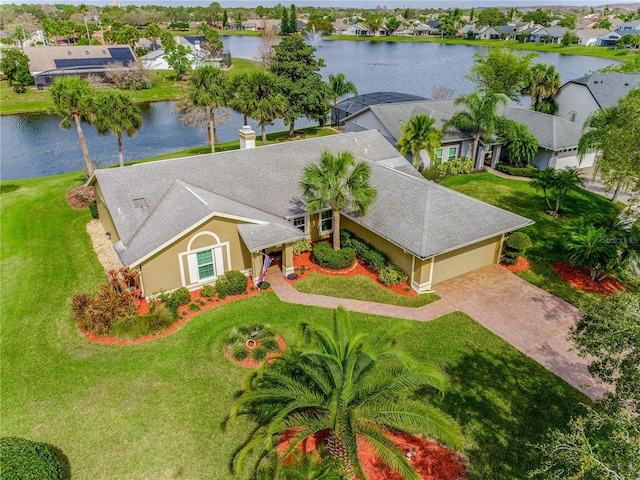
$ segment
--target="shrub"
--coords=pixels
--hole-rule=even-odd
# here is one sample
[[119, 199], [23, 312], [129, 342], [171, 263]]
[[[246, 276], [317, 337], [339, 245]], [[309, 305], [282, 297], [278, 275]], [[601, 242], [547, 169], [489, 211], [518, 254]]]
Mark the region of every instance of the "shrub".
[[220, 298], [224, 299], [228, 295], [239, 295], [246, 291], [248, 281], [246, 276], [239, 271], [235, 270], [232, 270], [220, 276], [217, 280], [216, 287]]
[[526, 249], [530, 247], [532, 244], [530, 237], [525, 233], [521, 232], [513, 232], [508, 238], [505, 243], [505, 248], [503, 254], [503, 261], [508, 265], [515, 265], [519, 256], [523, 255]]
[[324, 267], [335, 270], [343, 269], [352, 265], [355, 259], [355, 252], [352, 248], [346, 247], [339, 250], [333, 250], [330, 244], [326, 242], [319, 242], [314, 247], [313, 252], [314, 262]]
[[255, 361], [259, 362], [265, 359], [266, 358], [267, 350], [262, 346], [261, 346], [254, 349], [251, 354], [251, 359]]
[[299, 255], [304, 252], [310, 251], [312, 250], [312, 246], [310, 240], [306, 238], [297, 241], [293, 244], [292, 249], [293, 247], [293, 252], [295, 255]]
[[5, 480], [63, 480], [62, 468], [52, 447], [46, 444], [17, 437], [4, 437], [0, 439], [0, 464], [2, 467], [0, 475], [0, 479]]
[[93, 219], [97, 219], [99, 218], [99, 214], [96, 201], [93, 201], [88, 204], [88, 205], [91, 215]]
[[513, 176], [528, 177], [532, 178], [539, 169], [533, 165], [528, 165], [525, 167], [514, 167], [507, 164], [502, 164], [500, 163], [496, 165], [496, 169], [501, 172]]
[[274, 337], [268, 337], [270, 338], [266, 338], [262, 341], [261, 345], [266, 351], [271, 352], [275, 352], [279, 351], [279, 345], [277, 339]]
[[153, 312], [143, 316], [131, 316], [120, 320], [114, 323], [110, 330], [110, 334], [118, 338], [134, 339], [157, 333], [166, 330], [174, 321], [172, 312], [161, 303]]
[[211, 285], [204, 285], [200, 290], [200, 295], [210, 301], [212, 300], [216, 293], [216, 288]]
[[172, 292], [171, 296], [177, 304], [177, 306], [188, 305], [191, 301], [191, 294], [189, 290], [185, 287], [181, 287]]
[[468, 174], [472, 171], [474, 164], [473, 160], [464, 158], [457, 158], [444, 162], [443, 162], [436, 166], [441, 178], [442, 179], [453, 176], [464, 174]]
[[287, 274], [287, 279], [288, 279], [292, 281], [298, 279], [299, 277], [296, 273], [292, 273], [288, 275]]
[[378, 278], [379, 278], [380, 282], [388, 286], [398, 284], [403, 282], [408, 279], [408, 275], [406, 274], [395, 265], [390, 264], [380, 270]]
[[426, 169], [421, 172], [424, 178], [431, 181], [435, 182], [439, 182], [443, 179], [440, 170], [436, 167], [435, 166], [428, 169]]
[[196, 303], [191, 303], [190, 305], [189, 303], [188, 310], [191, 311], [198, 311], [202, 308], [199, 307], [201, 306]]
[[127, 292], [122, 292], [115, 289], [111, 284], [107, 283], [101, 286], [97, 295], [87, 303], [82, 303], [87, 301], [87, 296], [74, 296], [71, 301], [74, 314], [79, 313], [76, 317], [76, 325], [81, 331], [100, 336], [103, 336], [108, 334], [112, 325], [120, 319], [136, 314], [136, 309], [133, 297]]
[[246, 359], [249, 355], [245, 348], [244, 344], [240, 345], [237, 345], [233, 348], [232, 355], [234, 359], [241, 362]]
[[265, 290], [269, 288], [271, 283], [264, 281], [262, 282], [261, 282], [257, 285], [260, 290]]
[[387, 256], [368, 243], [349, 232], [344, 236], [341, 235], [341, 243], [344, 247], [351, 248], [355, 251], [356, 257], [368, 265], [373, 271], [378, 272], [387, 265], [388, 261]]

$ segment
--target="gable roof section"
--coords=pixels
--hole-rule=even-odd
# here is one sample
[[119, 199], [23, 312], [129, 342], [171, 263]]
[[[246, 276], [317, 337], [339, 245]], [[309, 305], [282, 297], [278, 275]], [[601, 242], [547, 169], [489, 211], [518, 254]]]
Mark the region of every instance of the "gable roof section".
[[[325, 149], [334, 153], [349, 150], [360, 160], [369, 161], [372, 168], [371, 182], [379, 194], [369, 214], [363, 217], [343, 213], [400, 247], [419, 257], [424, 258], [531, 224], [530, 220], [492, 206], [424, 180], [420, 175], [403, 173], [409, 162], [401, 162], [398, 152], [375, 130], [233, 151], [141, 164], [120, 168], [97, 170], [89, 183], [98, 182], [122, 243], [118, 251], [125, 265], [134, 265], [158, 251], [215, 215], [242, 220], [238, 230], [244, 242], [252, 252], [267, 246], [294, 241], [302, 237], [302, 233], [285, 219], [305, 213], [305, 206], [298, 187], [303, 168], [309, 163], [316, 161]], [[133, 199], [143, 199], [147, 207], [135, 207]]]
[[557, 151], [577, 148], [578, 143], [582, 133], [582, 126], [574, 122], [556, 116], [519, 108], [506, 107], [502, 113], [505, 117], [527, 126], [531, 132], [537, 139], [540, 147], [553, 151]]
[[601, 109], [617, 105], [620, 97], [624, 97], [634, 88], [640, 86], [640, 73], [597, 73], [582, 77], [577, 79], [571, 80], [561, 87], [561, 91], [567, 84], [576, 84], [585, 86]]
[[115, 62], [122, 63], [125, 67], [135, 61], [135, 57], [129, 45], [94, 45], [80, 46], [73, 45], [69, 46], [51, 46], [25, 47], [24, 52], [29, 58], [30, 70], [32, 74], [50, 70], [75, 68], [104, 67]]

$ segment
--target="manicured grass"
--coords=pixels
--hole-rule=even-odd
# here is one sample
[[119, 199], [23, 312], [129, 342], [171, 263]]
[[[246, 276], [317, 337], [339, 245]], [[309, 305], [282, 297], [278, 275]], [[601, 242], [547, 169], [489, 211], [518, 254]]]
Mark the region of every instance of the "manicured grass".
[[558, 277], [552, 269], [553, 262], [566, 261], [562, 245], [565, 236], [562, 231], [563, 227], [573, 220], [607, 214], [619, 211], [619, 205], [614, 205], [605, 198], [585, 190], [570, 192], [561, 209], [567, 214], [567, 218], [554, 218], [544, 213], [547, 206], [542, 193], [529, 186], [529, 182], [502, 178], [490, 173], [477, 174], [452, 177], [444, 181], [444, 185], [460, 192], [534, 220], [535, 224], [521, 230], [531, 237], [533, 245], [526, 253], [526, 257], [532, 264], [532, 269], [517, 274], [532, 283], [575, 305], [579, 306], [582, 301], [597, 298], [594, 294], [586, 293], [571, 287]]
[[[174, 335], [149, 343], [125, 347], [89, 343], [77, 335], [68, 305], [69, 296], [81, 290], [94, 291], [105, 278], [84, 229], [90, 213], [69, 208], [64, 195], [80, 181], [76, 173], [0, 183], [1, 260], [0, 303], [2, 314], [0, 388], [0, 436], [18, 436], [55, 445], [69, 457], [74, 480], [113, 479], [149, 479], [252, 478], [249, 470], [244, 477], [234, 477], [227, 470], [230, 457], [252, 426], [244, 420], [221, 431], [221, 425], [248, 370], [226, 361], [221, 351], [228, 331], [235, 325], [269, 324], [291, 344], [296, 342], [299, 321], [326, 325], [332, 314], [330, 310], [281, 303], [272, 292], [225, 305], [191, 319]], [[434, 364], [449, 372], [453, 384], [444, 398], [426, 390], [416, 395], [436, 403], [461, 423], [466, 439], [463, 452], [469, 459], [473, 479], [522, 479], [539, 454], [528, 445], [539, 441], [548, 429], [565, 426], [570, 416], [581, 412], [580, 402], [589, 402], [584, 396], [463, 314], [454, 313], [428, 323], [353, 314], [354, 326], [369, 331], [402, 326], [397, 343], [421, 361]]]
[[[0, 114], [5, 115], [27, 113], [44, 113], [49, 111], [53, 106], [49, 92], [45, 90], [38, 90], [34, 87], [24, 94], [16, 94], [5, 80], [0, 85]], [[150, 102], [174, 100], [181, 96], [186, 84], [185, 80], [176, 81], [172, 71], [149, 71], [152, 86], [148, 89], [129, 92], [136, 103], [146, 103]], [[233, 59], [233, 67], [228, 71], [230, 76], [259, 69], [257, 62], [244, 59]]]
[[293, 284], [294, 288], [301, 292], [343, 298], [367, 301], [409, 307], [421, 307], [441, 299], [437, 294], [432, 293], [415, 296], [404, 296], [386, 289], [366, 275], [359, 275], [351, 277], [340, 277], [313, 273]]

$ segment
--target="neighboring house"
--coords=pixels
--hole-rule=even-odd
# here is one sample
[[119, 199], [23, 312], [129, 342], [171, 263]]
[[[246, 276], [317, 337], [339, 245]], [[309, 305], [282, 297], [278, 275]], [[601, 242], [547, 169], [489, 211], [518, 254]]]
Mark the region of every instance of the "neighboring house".
[[618, 32], [628, 33], [635, 32], [640, 32], [640, 20], [635, 20], [635, 21], [623, 23], [616, 28], [617, 33]]
[[541, 43], [550, 43], [557, 44], [561, 43], [563, 36], [570, 30], [565, 27], [542, 27], [537, 29], [528, 37], [528, 41], [532, 42]]
[[609, 33], [609, 30], [603, 29], [596, 29], [586, 28], [586, 29], [577, 30], [576, 34], [578, 38], [578, 44], [588, 46], [595, 46], [597, 43], [597, 39]]
[[414, 95], [397, 92], [373, 92], [350, 97], [343, 100], [333, 106], [331, 114], [332, 125], [341, 125], [347, 117], [361, 111], [367, 107], [373, 105], [392, 103], [410, 102], [422, 100], [427, 100], [426, 98]]
[[56, 77], [68, 75], [78, 75], [82, 76], [93, 75], [104, 76], [107, 68], [113, 68], [113, 64], [118, 64], [127, 69], [135, 65], [136, 61], [133, 51], [129, 45], [93, 46], [95, 45], [81, 46], [60, 46], [24, 47], [24, 52], [29, 58], [30, 71], [38, 88], [42, 88], [52, 83]]
[[[580, 161], [577, 155], [577, 147], [581, 132], [581, 126], [554, 116], [515, 107], [513, 103], [506, 107], [500, 106], [498, 111], [500, 115], [526, 125], [539, 142], [539, 150], [533, 162], [540, 170], [548, 167], [561, 168], [569, 166], [578, 166], [585, 167], [592, 166], [594, 159], [592, 153]], [[345, 132], [356, 132], [368, 130], [378, 130], [392, 145], [396, 145], [402, 134], [402, 126], [417, 114], [425, 114], [434, 119], [436, 127], [441, 129], [446, 121], [450, 119], [461, 106], [454, 106], [454, 100], [428, 100], [395, 104], [375, 105], [369, 106], [345, 119], [344, 124]], [[436, 151], [437, 161], [446, 161], [460, 157], [472, 158], [473, 136], [471, 132], [461, 132], [455, 129], [450, 129], [445, 132], [441, 148]], [[494, 167], [499, 160], [507, 157], [507, 149], [495, 138], [481, 138], [473, 167], [480, 169], [484, 166]], [[422, 163], [427, 166], [431, 165], [431, 160], [423, 150], [421, 157]]]
[[149, 70], [167, 70], [171, 69], [166, 60], [164, 56], [165, 52], [163, 49], [158, 49], [138, 58], [142, 62], [143, 68]]
[[598, 109], [616, 105], [620, 97], [626, 96], [630, 90], [640, 85], [640, 73], [598, 73], [571, 80], [561, 86], [558, 93], [554, 98], [558, 106], [557, 116], [577, 123], [581, 126], [590, 114]]
[[424, 36], [428, 35], [432, 33], [432, 28], [427, 25], [423, 23], [419, 22], [411, 27], [410, 28], [410, 32], [412, 32], [412, 35], [417, 36]]
[[374, 35], [367, 26], [359, 22], [358, 22], [351, 25], [346, 29], [343, 32], [344, 35], [361, 36], [369, 36]]
[[333, 34], [338, 35], [344, 34], [344, 33], [351, 25], [351, 19], [346, 17], [342, 18], [339, 18], [332, 22], [333, 28]]
[[134, 165], [121, 169], [97, 169], [87, 183], [94, 187], [100, 218], [123, 265], [139, 268], [142, 291], [148, 296], [161, 290], [170, 290], [184, 286], [192, 290], [213, 282], [225, 271], [238, 270], [255, 278], [261, 273], [265, 254], [280, 257], [284, 276], [293, 272], [293, 243], [305, 237], [314, 241], [328, 237], [333, 229], [331, 211], [308, 215], [299, 187], [304, 166], [319, 160], [322, 151], [340, 152], [348, 151], [371, 166], [371, 183], [377, 191], [377, 197], [366, 216], [358, 216], [346, 211], [341, 212], [341, 228], [351, 231], [385, 253], [393, 263], [409, 275], [411, 287], [421, 293], [430, 291], [434, 284], [486, 265], [498, 262], [505, 234], [534, 222], [426, 180], [377, 132], [369, 131]]
[[520, 22], [516, 23], [510, 23], [505, 26], [497, 27], [497, 31], [499, 32], [500, 36], [505, 35], [507, 40], [516, 40], [520, 34], [524, 34], [525, 30], [532, 28], [534, 26], [533, 22]]
[[194, 68], [208, 64], [212, 64], [229, 68], [232, 64], [231, 56], [229, 52], [221, 52], [214, 58], [210, 58], [209, 53], [203, 50], [203, 45], [206, 44], [206, 40], [204, 36], [180, 36], [175, 38], [178, 43], [191, 49], [194, 60]]

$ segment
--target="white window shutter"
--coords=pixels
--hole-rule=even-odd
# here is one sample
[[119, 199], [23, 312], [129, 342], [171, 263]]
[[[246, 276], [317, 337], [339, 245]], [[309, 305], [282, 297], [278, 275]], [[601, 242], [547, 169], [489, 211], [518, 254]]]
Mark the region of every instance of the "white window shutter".
[[222, 275], [225, 271], [224, 267], [223, 252], [223, 248], [219, 247], [214, 249], [215, 270], [214, 275], [218, 276]]
[[199, 280], [199, 275], [197, 258], [197, 254], [191, 254], [187, 256], [187, 261], [189, 273], [189, 284], [196, 284]]

